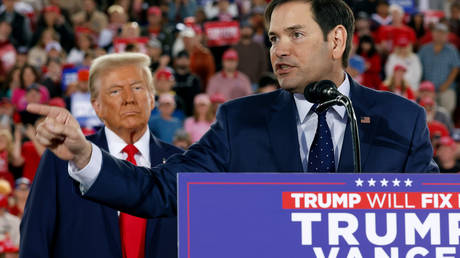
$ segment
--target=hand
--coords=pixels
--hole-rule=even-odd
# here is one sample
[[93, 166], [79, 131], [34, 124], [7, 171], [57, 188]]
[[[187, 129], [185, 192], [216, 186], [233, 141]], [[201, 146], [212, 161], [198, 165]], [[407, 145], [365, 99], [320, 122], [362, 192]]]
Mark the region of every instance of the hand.
[[62, 108], [38, 104], [30, 104], [26, 107], [28, 112], [45, 116], [47, 118], [36, 127], [36, 137], [38, 142], [51, 150], [55, 155], [64, 160], [70, 160], [74, 162], [76, 166], [80, 169], [84, 168], [88, 164], [90, 160], [92, 148], [90, 142], [86, 140], [82, 132], [78, 123], [66, 109]]

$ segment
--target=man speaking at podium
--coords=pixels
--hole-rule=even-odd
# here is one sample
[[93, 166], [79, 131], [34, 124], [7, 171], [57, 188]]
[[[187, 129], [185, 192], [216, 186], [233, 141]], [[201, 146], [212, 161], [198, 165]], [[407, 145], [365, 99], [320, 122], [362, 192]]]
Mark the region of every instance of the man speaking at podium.
[[314, 105], [306, 101], [302, 94], [307, 84], [327, 79], [334, 82], [340, 92], [351, 98], [358, 120], [359, 136], [361, 143], [362, 167], [364, 172], [434, 172], [439, 170], [432, 160], [432, 149], [429, 139], [424, 110], [416, 104], [391, 93], [375, 91], [356, 84], [344, 71], [348, 63], [354, 20], [351, 10], [342, 0], [273, 0], [268, 6], [265, 13], [271, 44], [270, 55], [273, 67], [282, 89], [271, 93], [246, 97], [223, 104], [218, 113], [216, 121], [202, 139], [183, 155], [174, 155], [163, 165], [150, 170], [133, 166], [123, 161], [117, 160], [84, 139], [79, 130], [70, 123], [73, 119], [65, 110], [36, 105], [27, 107], [31, 111], [42, 114], [49, 118], [38, 127], [38, 137], [41, 143], [47, 146], [61, 158], [71, 160], [79, 170], [69, 171], [71, 177], [80, 183], [80, 189], [85, 197], [140, 216], [159, 216], [176, 212], [176, 172], [353, 172], [353, 157], [350, 131], [344, 109], [334, 106], [325, 112], [316, 114]]

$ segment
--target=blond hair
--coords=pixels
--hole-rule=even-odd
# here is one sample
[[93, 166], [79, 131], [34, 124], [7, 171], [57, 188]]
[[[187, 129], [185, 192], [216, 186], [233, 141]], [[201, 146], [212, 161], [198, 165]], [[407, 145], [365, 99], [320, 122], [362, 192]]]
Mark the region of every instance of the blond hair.
[[155, 95], [155, 91], [152, 76], [149, 66], [150, 66], [150, 59], [147, 55], [139, 53], [130, 53], [127, 52], [123, 53], [115, 53], [103, 55], [93, 60], [90, 68], [89, 79], [89, 88], [92, 101], [97, 98], [99, 92], [97, 86], [100, 75], [106, 73], [110, 70], [120, 67], [131, 65], [135, 65], [139, 67], [142, 71], [149, 90]]
[[9, 129], [0, 129], [0, 137], [5, 137], [6, 141], [7, 141], [6, 150], [8, 154], [8, 156], [9, 158], [11, 154], [12, 156], [13, 148], [13, 138], [11, 133]]

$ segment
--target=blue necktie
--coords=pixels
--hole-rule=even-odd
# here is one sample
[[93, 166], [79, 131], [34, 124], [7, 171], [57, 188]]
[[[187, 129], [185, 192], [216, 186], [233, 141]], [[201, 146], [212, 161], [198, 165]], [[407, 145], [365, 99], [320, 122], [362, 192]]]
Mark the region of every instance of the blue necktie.
[[316, 104], [311, 108], [318, 114], [318, 124], [315, 136], [310, 149], [308, 161], [308, 172], [335, 172], [334, 149], [330, 130], [326, 120], [326, 115], [327, 111], [320, 113], [316, 112]]

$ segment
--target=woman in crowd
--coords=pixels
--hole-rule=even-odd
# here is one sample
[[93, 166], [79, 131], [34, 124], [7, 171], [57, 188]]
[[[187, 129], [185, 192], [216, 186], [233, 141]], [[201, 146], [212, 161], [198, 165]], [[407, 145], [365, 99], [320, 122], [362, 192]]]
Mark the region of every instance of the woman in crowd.
[[21, 68], [20, 75], [20, 87], [12, 91], [12, 96], [11, 100], [17, 111], [24, 111], [27, 105], [26, 94], [27, 90], [32, 87], [37, 87], [39, 90], [41, 95], [40, 99], [40, 103], [44, 104], [48, 102], [49, 98], [49, 93], [46, 87], [37, 83], [39, 81], [40, 77], [38, 73], [32, 65], [26, 65]]
[[185, 131], [190, 134], [192, 142], [198, 141], [206, 132], [210, 127], [213, 120], [213, 116], [210, 109], [211, 103], [210, 98], [205, 94], [198, 94], [194, 99], [194, 113], [193, 117], [190, 117], [185, 120], [184, 127]]
[[374, 41], [372, 37], [368, 35], [365, 35], [360, 38], [358, 48], [355, 54], [359, 55], [365, 59], [365, 71], [362, 75], [362, 84], [366, 86], [374, 89], [378, 89], [381, 83], [381, 74], [380, 76], [381, 68], [381, 58], [379, 54], [376, 49]]
[[405, 66], [400, 65], [396, 65], [394, 68], [394, 72], [393, 72], [392, 76], [388, 77], [381, 85], [380, 90], [390, 91], [394, 93], [404, 97], [410, 100], [414, 100], [415, 102], [415, 95], [411, 88], [409, 84], [404, 78], [404, 74], [405, 74], [407, 70]]

